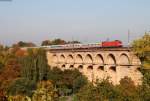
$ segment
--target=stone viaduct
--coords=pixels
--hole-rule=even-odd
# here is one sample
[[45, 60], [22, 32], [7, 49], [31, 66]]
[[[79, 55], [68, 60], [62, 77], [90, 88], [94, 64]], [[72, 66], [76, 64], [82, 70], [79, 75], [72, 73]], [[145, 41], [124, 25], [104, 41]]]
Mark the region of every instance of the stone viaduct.
[[76, 48], [70, 49], [72, 48], [56, 49], [48, 49], [47, 54], [48, 64], [52, 67], [57, 67], [63, 69], [61, 70], [68, 69], [72, 69], [76, 68], [81, 72], [87, 77], [89, 81], [95, 81], [98, 79], [100, 80], [109, 77], [110, 82], [111, 82], [114, 84], [119, 84], [119, 81], [126, 76], [130, 77], [134, 82], [137, 86], [137, 84], [141, 84], [141, 80], [142, 76], [141, 72], [139, 70], [141, 63], [137, 56], [132, 52], [130, 48], [126, 47], [110, 48], [104, 48], [100, 47], [94, 48], [91, 47], [87, 48]]

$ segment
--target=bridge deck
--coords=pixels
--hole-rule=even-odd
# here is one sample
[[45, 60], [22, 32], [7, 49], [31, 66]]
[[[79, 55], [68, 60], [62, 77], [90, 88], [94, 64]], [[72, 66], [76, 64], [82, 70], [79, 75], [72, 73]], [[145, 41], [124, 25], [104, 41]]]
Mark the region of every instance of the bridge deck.
[[89, 52], [102, 51], [131, 51], [131, 48], [127, 47], [87, 47], [85, 48], [68, 48], [54, 49], [48, 49], [49, 51], [54, 52]]

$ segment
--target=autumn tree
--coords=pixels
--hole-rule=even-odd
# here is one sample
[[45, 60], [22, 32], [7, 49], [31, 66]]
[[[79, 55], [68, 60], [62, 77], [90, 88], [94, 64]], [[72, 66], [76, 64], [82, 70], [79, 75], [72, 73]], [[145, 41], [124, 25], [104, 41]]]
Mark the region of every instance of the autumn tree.
[[13, 47], [35, 47], [36, 45], [35, 44], [31, 42], [27, 42], [19, 41], [18, 43], [14, 44], [13, 43]]
[[135, 53], [140, 59], [142, 63], [141, 70], [143, 74], [143, 84], [140, 86], [139, 91], [140, 99], [141, 97], [142, 101], [149, 101], [150, 99], [150, 33], [145, 33], [145, 35], [141, 38], [134, 41], [132, 45], [133, 46], [133, 50]]
[[57, 92], [54, 87], [50, 80], [46, 80], [48, 81], [42, 81], [37, 83], [37, 88], [34, 92], [33, 96], [32, 97], [32, 101], [56, 101], [53, 99], [56, 99], [58, 97]]
[[133, 40], [132, 47], [134, 48], [132, 48], [135, 53], [140, 59], [142, 63], [142, 68], [145, 69], [150, 69], [150, 33], [145, 33], [145, 35], [141, 38], [134, 41]]

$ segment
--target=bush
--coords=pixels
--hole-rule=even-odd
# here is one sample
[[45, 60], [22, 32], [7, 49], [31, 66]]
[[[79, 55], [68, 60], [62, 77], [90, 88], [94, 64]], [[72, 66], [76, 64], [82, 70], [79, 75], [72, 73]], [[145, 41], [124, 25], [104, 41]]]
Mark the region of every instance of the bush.
[[31, 96], [33, 94], [33, 90], [37, 89], [36, 88], [36, 82], [32, 81], [29, 80], [24, 78], [22, 78], [15, 80], [9, 87], [7, 92], [8, 94], [9, 95], [24, 95]]

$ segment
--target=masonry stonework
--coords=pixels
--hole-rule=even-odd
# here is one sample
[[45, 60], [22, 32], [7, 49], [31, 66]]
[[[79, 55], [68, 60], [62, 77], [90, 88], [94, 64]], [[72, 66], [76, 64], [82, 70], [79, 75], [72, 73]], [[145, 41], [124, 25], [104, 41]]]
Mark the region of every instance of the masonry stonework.
[[77, 69], [81, 72], [87, 77], [89, 81], [95, 81], [98, 79], [100, 80], [109, 77], [110, 79], [110, 83], [111, 81], [114, 85], [119, 84], [119, 81], [126, 76], [131, 78], [134, 82], [136, 85], [141, 84], [142, 80], [142, 75], [139, 69], [141, 65], [141, 63], [138, 57], [128, 48], [127, 48], [121, 47], [123, 48], [101, 48], [96, 49], [92, 48], [86, 49], [60, 49], [48, 50], [47, 53], [48, 64], [52, 67], [57, 67], [63, 70], [66, 69], [72, 69], [76, 68]]

